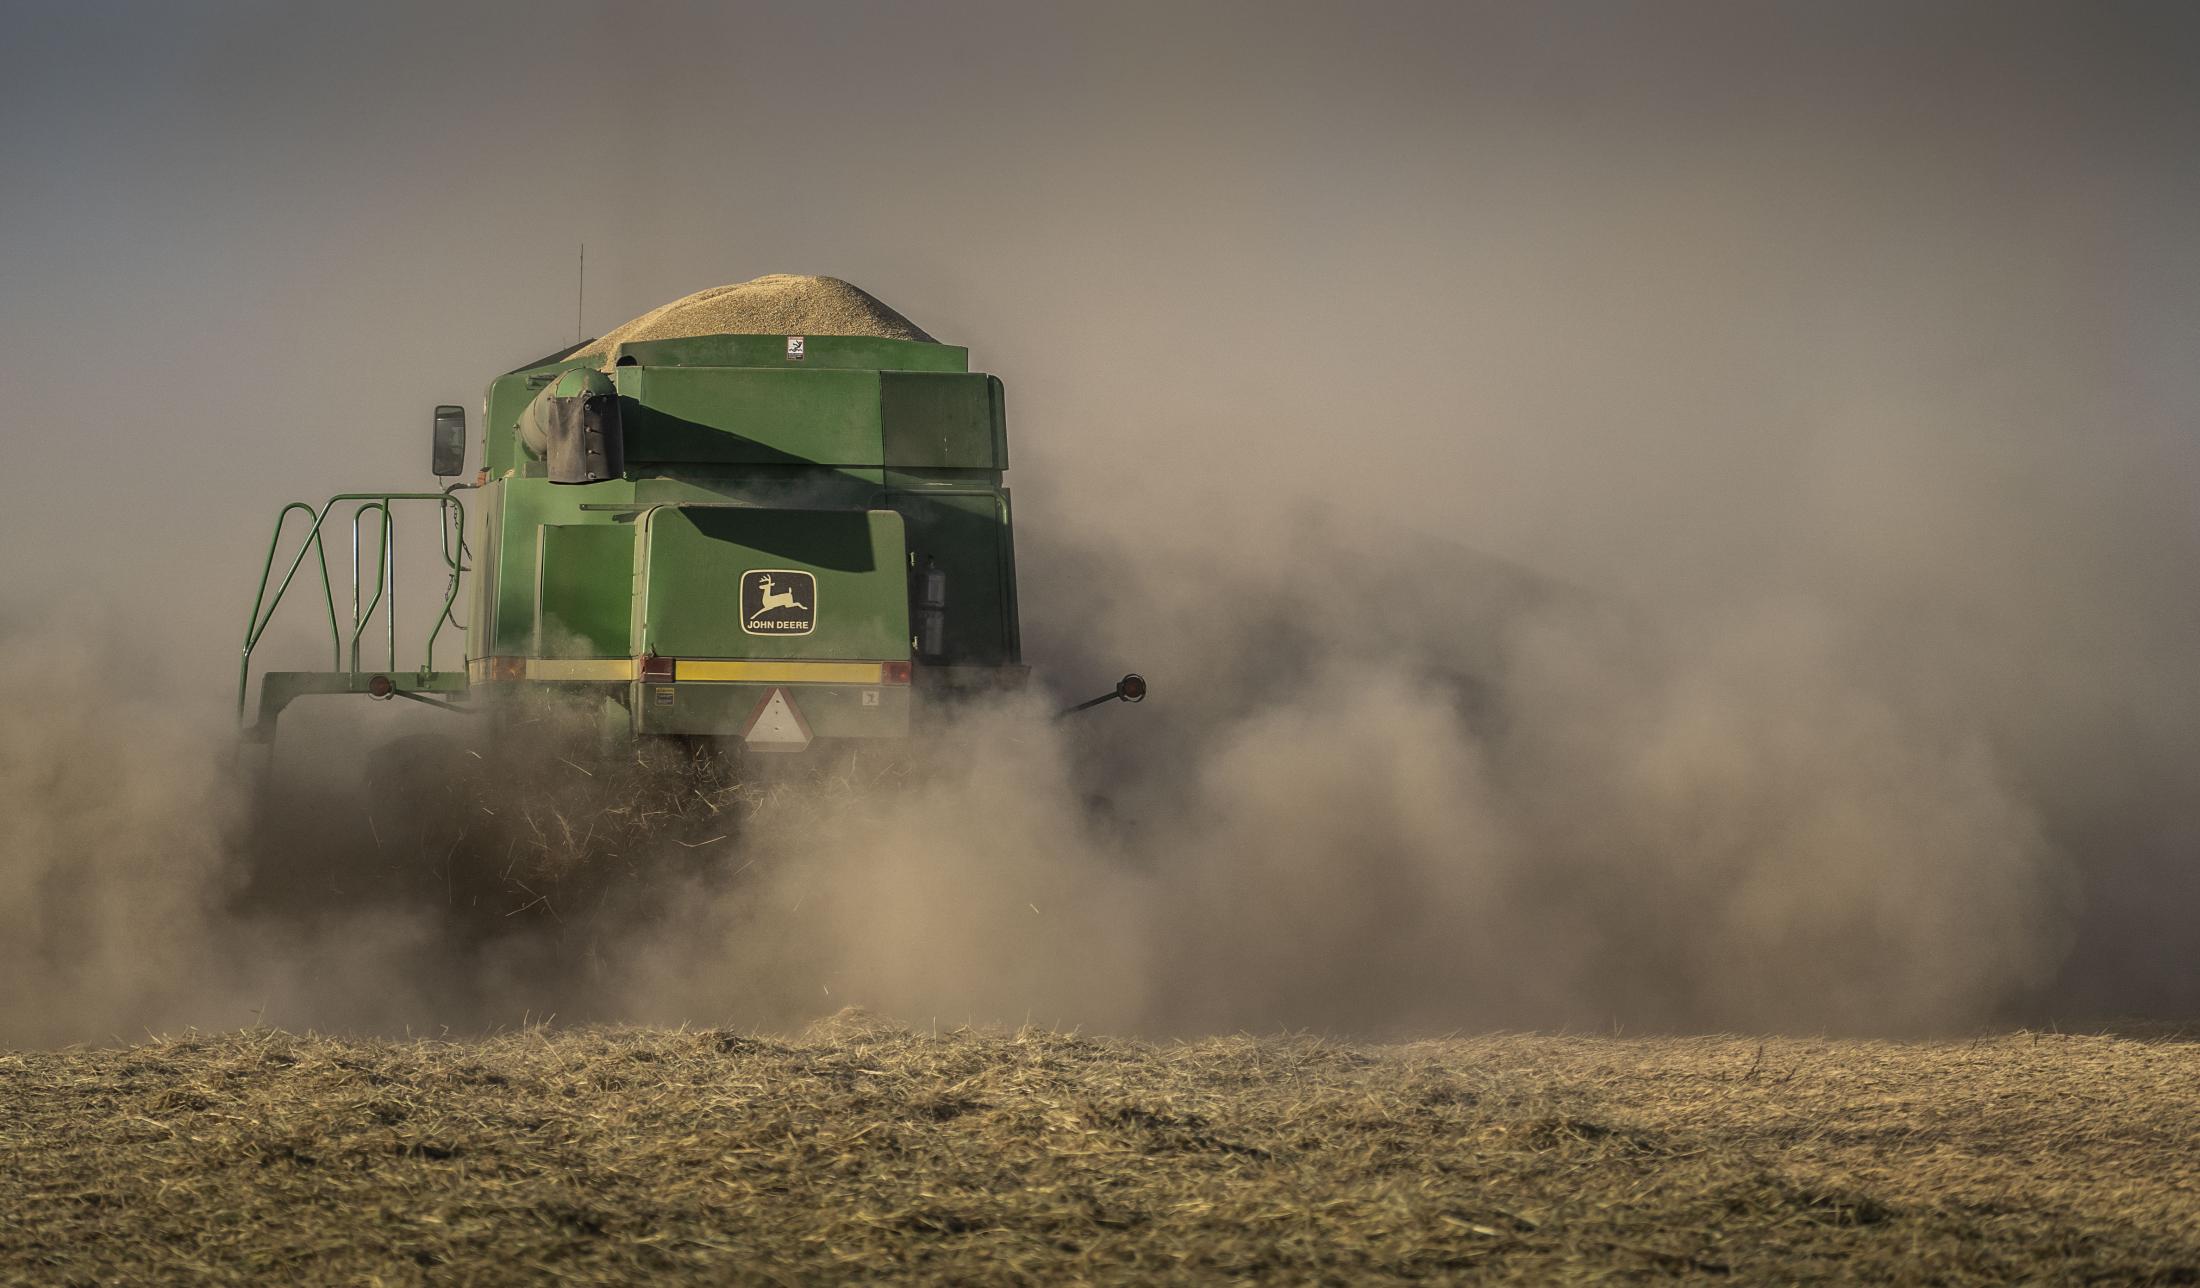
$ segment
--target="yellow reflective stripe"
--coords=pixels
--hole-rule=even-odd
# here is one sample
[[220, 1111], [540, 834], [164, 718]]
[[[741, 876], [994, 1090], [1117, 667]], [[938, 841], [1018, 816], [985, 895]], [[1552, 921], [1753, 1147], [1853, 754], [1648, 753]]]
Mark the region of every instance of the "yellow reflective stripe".
[[693, 660], [682, 658], [677, 665], [677, 680], [682, 681], [734, 681], [780, 683], [827, 683], [877, 685], [882, 682], [882, 665], [876, 662], [813, 662], [791, 661], [769, 662]]
[[[874, 662], [808, 661], [756, 661], [680, 659], [677, 664], [678, 681], [849, 684], [870, 686], [883, 684], [883, 664]], [[638, 660], [630, 658], [587, 659], [485, 658], [469, 660], [468, 671], [474, 682], [521, 678], [512, 673], [523, 666], [526, 680], [558, 682], [626, 682], [638, 678]]]
[[527, 659], [526, 674], [529, 680], [559, 681], [631, 681], [637, 674], [636, 660], [630, 658], [605, 659]]

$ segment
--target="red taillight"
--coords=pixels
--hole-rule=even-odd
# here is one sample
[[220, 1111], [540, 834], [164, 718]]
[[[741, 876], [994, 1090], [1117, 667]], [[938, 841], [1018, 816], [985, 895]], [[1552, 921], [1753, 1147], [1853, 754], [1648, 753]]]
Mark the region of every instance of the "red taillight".
[[888, 661], [881, 664], [881, 681], [886, 684], [910, 684], [912, 677], [912, 663], [908, 661]]
[[643, 681], [658, 682], [672, 682], [676, 675], [676, 659], [651, 653], [641, 658], [639, 665], [639, 676]]

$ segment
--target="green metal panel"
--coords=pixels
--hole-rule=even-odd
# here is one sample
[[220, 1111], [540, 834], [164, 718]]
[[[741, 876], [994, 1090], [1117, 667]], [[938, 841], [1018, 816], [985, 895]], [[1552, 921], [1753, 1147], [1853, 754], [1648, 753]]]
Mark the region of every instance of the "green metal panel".
[[994, 430], [991, 379], [981, 375], [921, 373], [885, 373], [880, 376], [880, 418], [883, 436], [884, 464], [902, 468], [999, 469]]
[[[541, 576], [536, 529], [546, 525], [632, 526], [650, 506], [688, 504], [863, 509], [879, 501], [882, 476], [880, 470], [750, 467], [730, 473], [708, 473], [684, 468], [680, 476], [611, 481], [583, 486], [556, 485], [541, 479], [509, 478], [491, 483], [483, 508], [493, 515], [494, 528], [476, 538], [475, 563], [489, 611], [475, 610], [478, 625], [468, 639], [470, 656], [534, 656], [537, 589]], [[618, 572], [616, 594], [626, 595], [633, 584], [631, 568]], [[898, 569], [889, 578], [901, 585]]]
[[1009, 461], [1005, 406], [1005, 390], [1002, 380], [989, 374], [987, 378], [992, 432], [994, 441], [994, 469], [1004, 471], [1009, 468]]
[[1001, 487], [998, 492], [999, 514], [1001, 522], [999, 532], [1006, 640], [1006, 664], [1021, 667], [1022, 663], [1017, 569], [1014, 542], [1014, 522], [1009, 488]]
[[[581, 507], [634, 502], [634, 484], [626, 479], [579, 486], [553, 484], [543, 479], [513, 478], [493, 485], [499, 494], [499, 533], [480, 545], [479, 573], [494, 582], [490, 590], [493, 609], [487, 629], [477, 628], [470, 642], [474, 656], [535, 656], [538, 591], [544, 575], [537, 530], [545, 525], [614, 525], [623, 517], [615, 511], [586, 509]], [[632, 565], [617, 574], [618, 595], [628, 594]]]
[[469, 679], [465, 671], [449, 672], [428, 671], [382, 673], [310, 672], [269, 671], [263, 675], [258, 716], [249, 733], [255, 739], [265, 741], [274, 737], [280, 713], [297, 698], [315, 695], [342, 694], [370, 695], [377, 680], [388, 683], [390, 692], [462, 698], [469, 692]]
[[538, 596], [532, 656], [561, 658], [634, 656], [631, 639], [634, 533], [631, 525], [597, 524], [546, 524], [538, 527]]
[[1007, 539], [1006, 499], [994, 489], [936, 489], [890, 493], [889, 503], [904, 516], [907, 525], [912, 598], [921, 593], [921, 578], [933, 566], [947, 573], [944, 650], [936, 655], [924, 653], [922, 661], [969, 665], [996, 665], [1018, 661]]
[[641, 463], [891, 466], [906, 468], [1000, 469], [1000, 446], [992, 379], [980, 374], [634, 366], [616, 371], [628, 460]]
[[[886, 510], [767, 509], [735, 506], [667, 506], [651, 509], [641, 519], [637, 641], [644, 649], [679, 658], [851, 659], [884, 660], [908, 658], [909, 627], [902, 517]], [[741, 585], [744, 575], [755, 570], [788, 570], [814, 577], [814, 629], [801, 635], [759, 635], [743, 630]]]
[[885, 473], [876, 467], [682, 467], [677, 475], [637, 479], [634, 484], [634, 499], [637, 510], [654, 504], [731, 502], [752, 505], [864, 509], [876, 501]]
[[776, 686], [785, 690], [817, 738], [904, 737], [910, 731], [911, 689], [907, 685], [859, 686], [794, 684], [780, 685], [740, 682], [656, 684], [644, 682], [632, 686], [635, 730], [650, 734], [738, 734]]
[[467, 660], [493, 655], [496, 651], [498, 599], [495, 591], [504, 583], [500, 576], [503, 503], [507, 486], [503, 481], [491, 481], [482, 488], [477, 508], [479, 527], [472, 540], [472, 584], [469, 596], [469, 628], [466, 639]]
[[[630, 342], [619, 347], [619, 360], [657, 368], [682, 367], [795, 371], [854, 371], [967, 372], [967, 349], [957, 346], [866, 337], [807, 337], [804, 357], [797, 362], [786, 358], [786, 337], [731, 335]], [[483, 464], [493, 478], [521, 468], [529, 458], [514, 430], [521, 414], [534, 395], [560, 373], [579, 367], [600, 367], [606, 359], [598, 356], [547, 363], [501, 376], [491, 384], [483, 414]]]
[[639, 464], [656, 462], [871, 465], [881, 463], [880, 374], [872, 371], [629, 367], [616, 371], [629, 460]]

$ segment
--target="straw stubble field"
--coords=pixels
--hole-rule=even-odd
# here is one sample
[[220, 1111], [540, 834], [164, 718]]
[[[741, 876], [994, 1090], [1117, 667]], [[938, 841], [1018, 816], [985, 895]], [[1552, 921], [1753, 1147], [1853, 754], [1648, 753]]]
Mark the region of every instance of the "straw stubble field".
[[1032, 1031], [916, 1033], [852, 1013], [785, 1040], [712, 1031], [530, 1030], [469, 1042], [344, 1040], [259, 1031], [0, 1057], [0, 1272], [13, 1281], [84, 1282], [251, 1278], [285, 1282], [484, 1280], [868, 1282], [1566, 1280], [1724, 1277], [1746, 1282], [2197, 1282], [2200, 1270], [2200, 1043], [2036, 1034], [1921, 1044], [1790, 1039], [1492, 1036], [1385, 1046], [1242, 1037], [1155, 1044]]

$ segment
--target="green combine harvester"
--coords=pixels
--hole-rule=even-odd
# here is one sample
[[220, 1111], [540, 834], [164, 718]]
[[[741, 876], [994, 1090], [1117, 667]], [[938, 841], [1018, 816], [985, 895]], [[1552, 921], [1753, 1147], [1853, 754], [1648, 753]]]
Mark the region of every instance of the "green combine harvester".
[[[1002, 382], [969, 369], [966, 349], [937, 342], [864, 292], [831, 278], [772, 277], [688, 296], [589, 342], [502, 375], [488, 386], [476, 479], [428, 492], [350, 493], [281, 510], [244, 638], [237, 709], [250, 734], [271, 741], [283, 710], [304, 695], [356, 694], [494, 713], [500, 700], [537, 693], [581, 699], [631, 735], [704, 738], [758, 753], [905, 742], [958, 697], [1023, 687]], [[441, 538], [443, 600], [414, 663], [398, 651], [396, 519], [432, 510]], [[266, 671], [250, 707], [254, 651], [302, 572], [320, 583], [333, 660], [327, 671]], [[441, 479], [464, 474], [465, 411], [445, 405], [433, 418], [433, 471]], [[350, 611], [341, 606], [327, 546], [349, 536]], [[1134, 674], [1079, 708], [1145, 696], [1145, 682]], [[464, 665], [439, 668], [438, 650], [456, 654], [463, 629]], [[474, 572], [462, 629], [459, 603], [466, 572]]]

